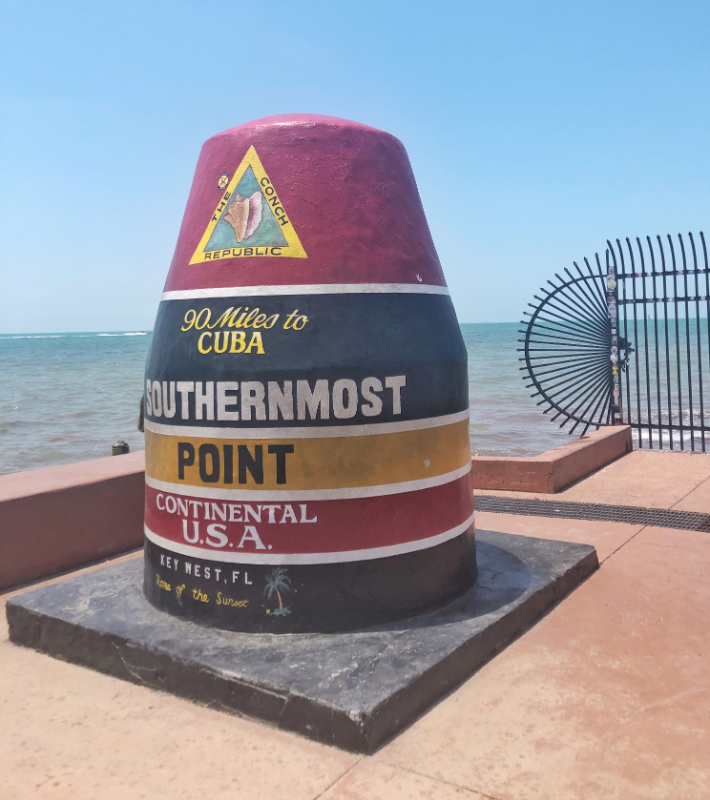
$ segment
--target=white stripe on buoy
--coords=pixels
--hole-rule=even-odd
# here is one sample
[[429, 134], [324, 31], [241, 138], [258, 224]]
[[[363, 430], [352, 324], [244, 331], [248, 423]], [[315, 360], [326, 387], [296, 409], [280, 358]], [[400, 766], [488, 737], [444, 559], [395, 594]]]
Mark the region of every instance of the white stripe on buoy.
[[429, 478], [390, 484], [332, 489], [273, 490], [233, 489], [210, 488], [188, 484], [176, 484], [158, 480], [146, 475], [145, 480], [147, 485], [154, 489], [182, 496], [238, 501], [257, 500], [261, 502], [276, 501], [285, 501], [302, 502], [306, 501], [355, 499], [390, 495], [416, 491], [444, 485], [460, 479], [471, 471], [472, 465], [470, 462], [464, 466], [445, 474]]
[[265, 296], [284, 295], [366, 294], [419, 294], [450, 295], [448, 287], [418, 284], [364, 284], [315, 284], [293, 285], [250, 286], [167, 291], [162, 294], [161, 300], [175, 300], [205, 298]]
[[178, 425], [167, 425], [146, 420], [144, 424], [146, 430], [157, 434], [187, 437], [245, 440], [260, 439], [296, 439], [335, 438], [385, 434], [442, 427], [469, 419], [469, 409], [448, 415], [398, 422], [374, 423], [355, 425], [337, 425], [314, 427], [310, 426], [296, 427], [269, 427], [259, 428], [182, 426]]

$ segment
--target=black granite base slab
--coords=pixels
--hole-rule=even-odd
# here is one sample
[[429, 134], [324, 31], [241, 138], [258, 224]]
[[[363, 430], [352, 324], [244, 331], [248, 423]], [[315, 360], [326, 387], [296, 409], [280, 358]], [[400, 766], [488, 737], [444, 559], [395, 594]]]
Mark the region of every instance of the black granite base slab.
[[342, 634], [247, 634], [209, 629], [168, 615], [153, 608], [142, 595], [143, 565], [139, 558], [15, 597], [6, 605], [11, 641], [123, 679], [172, 693], [221, 710], [251, 716], [320, 741], [357, 752], [372, 753], [534, 623], [598, 567], [596, 551], [590, 546], [477, 530], [478, 582], [464, 597], [435, 612], [395, 624]]

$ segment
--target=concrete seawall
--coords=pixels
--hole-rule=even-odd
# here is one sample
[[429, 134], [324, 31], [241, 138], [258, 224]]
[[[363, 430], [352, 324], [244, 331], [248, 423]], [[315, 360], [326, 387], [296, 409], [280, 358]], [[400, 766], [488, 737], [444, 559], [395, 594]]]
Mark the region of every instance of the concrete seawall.
[[130, 454], [0, 476], [0, 589], [24, 583], [96, 561], [141, 546], [143, 540], [144, 452]]
[[472, 459], [474, 488], [479, 489], [550, 493], [557, 493], [595, 471], [630, 452], [632, 448], [631, 428], [626, 426], [604, 428], [534, 457], [499, 457], [477, 456]]
[[[143, 541], [144, 477], [144, 456], [142, 452], [0, 476], [0, 590], [89, 564], [141, 546]], [[528, 458], [473, 457], [473, 482], [476, 489], [511, 490], [546, 493], [557, 492], [631, 451], [631, 431], [627, 426], [601, 430], [537, 456]]]

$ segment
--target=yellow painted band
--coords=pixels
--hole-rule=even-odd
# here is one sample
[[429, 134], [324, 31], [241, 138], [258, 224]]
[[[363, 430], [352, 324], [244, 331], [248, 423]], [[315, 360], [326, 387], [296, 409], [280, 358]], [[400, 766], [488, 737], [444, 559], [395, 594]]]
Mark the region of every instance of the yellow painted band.
[[467, 419], [453, 424], [434, 428], [366, 436], [302, 439], [216, 439], [163, 435], [146, 430], [146, 476], [167, 483], [217, 488], [284, 490], [344, 489], [423, 480], [450, 473], [471, 463]]

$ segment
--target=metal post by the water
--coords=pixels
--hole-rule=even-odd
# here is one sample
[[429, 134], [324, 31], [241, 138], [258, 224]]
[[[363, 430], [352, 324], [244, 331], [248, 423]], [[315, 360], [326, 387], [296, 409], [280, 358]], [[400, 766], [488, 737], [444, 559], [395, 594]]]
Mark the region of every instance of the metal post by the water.
[[613, 260], [609, 258], [609, 252], [607, 251], [606, 259], [607, 271], [606, 287], [607, 291], [607, 304], [610, 339], [610, 349], [611, 375], [610, 379], [612, 396], [611, 407], [612, 425], [622, 425], [621, 418], [622, 418], [620, 388], [620, 371], [618, 321], [618, 288], [616, 270]]

